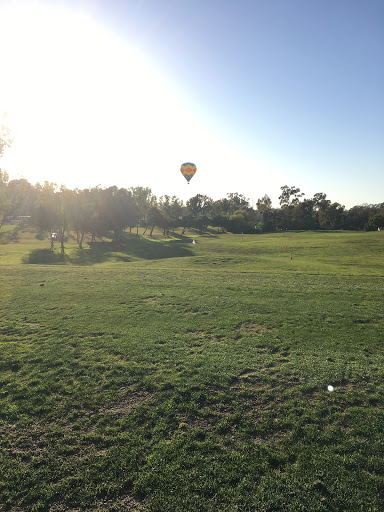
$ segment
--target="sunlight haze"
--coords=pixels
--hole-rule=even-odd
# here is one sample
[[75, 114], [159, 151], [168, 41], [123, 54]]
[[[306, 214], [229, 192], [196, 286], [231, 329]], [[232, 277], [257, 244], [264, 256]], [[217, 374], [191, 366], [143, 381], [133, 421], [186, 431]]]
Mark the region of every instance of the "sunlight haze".
[[[2, 1], [0, 5], [0, 114], [7, 113], [5, 121], [12, 130], [14, 143], [1, 160], [1, 167], [13, 177], [25, 177], [32, 183], [49, 181], [75, 188], [95, 186], [149, 186], [156, 195], [175, 195], [184, 200], [199, 193], [218, 199], [231, 192], [240, 192], [253, 202], [267, 193], [277, 207], [281, 185], [296, 185], [309, 197], [318, 192], [325, 192], [329, 198], [346, 206], [383, 201], [384, 179], [383, 23], [384, 3], [377, 1], [301, 2], [238, 1], [157, 2], [149, 0], [90, 2]], [[180, 174], [180, 164], [192, 160], [197, 166], [197, 172], [189, 186]]]

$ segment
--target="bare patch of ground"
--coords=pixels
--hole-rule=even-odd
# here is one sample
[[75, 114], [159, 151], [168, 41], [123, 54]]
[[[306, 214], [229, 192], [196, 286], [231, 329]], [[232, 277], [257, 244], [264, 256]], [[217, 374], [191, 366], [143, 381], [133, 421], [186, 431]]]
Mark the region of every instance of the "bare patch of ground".
[[[146, 512], [148, 509], [146, 505], [142, 502], [137, 500], [131, 496], [126, 496], [122, 498], [117, 498], [114, 500], [101, 500], [95, 503], [86, 509], [90, 512], [118, 512], [122, 511], [127, 512]], [[69, 508], [62, 504], [56, 504], [50, 507], [49, 512], [80, 512], [84, 510], [83, 508]]]
[[234, 331], [238, 333], [249, 334], [261, 335], [264, 332], [269, 331], [269, 332], [274, 330], [274, 328], [267, 327], [263, 325], [259, 324], [250, 323], [246, 323], [238, 326]]
[[129, 388], [123, 387], [120, 391], [118, 400], [110, 404], [106, 407], [100, 410], [101, 413], [119, 414], [123, 414], [132, 411], [136, 406], [149, 400], [153, 398], [152, 394], [146, 391], [134, 391]]
[[220, 343], [225, 337], [224, 336], [207, 333], [203, 331], [196, 331], [194, 332], [190, 332], [190, 334], [194, 337], [200, 340], [204, 340], [210, 342], [216, 343]]
[[133, 512], [144, 512], [148, 510], [147, 506], [142, 502], [138, 501], [130, 496], [126, 496], [123, 498], [112, 501], [105, 501], [97, 503], [95, 506], [89, 509], [92, 512], [116, 512], [120, 511]]
[[255, 377], [260, 376], [260, 370], [257, 370], [247, 369], [239, 375], [239, 379], [246, 379], [250, 377], [257, 376]]
[[143, 299], [145, 303], [155, 305], [158, 307], [160, 304], [160, 298], [156, 296], [148, 296], [150, 297], [146, 297]]

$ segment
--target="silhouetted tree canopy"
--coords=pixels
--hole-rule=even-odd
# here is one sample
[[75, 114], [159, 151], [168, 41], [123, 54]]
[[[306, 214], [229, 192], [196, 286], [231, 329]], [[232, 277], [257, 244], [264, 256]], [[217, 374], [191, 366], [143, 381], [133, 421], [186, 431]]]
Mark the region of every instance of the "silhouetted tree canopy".
[[81, 190], [70, 190], [65, 187], [58, 188], [55, 184], [47, 182], [33, 186], [25, 179], [11, 180], [5, 171], [0, 170], [0, 227], [5, 222], [13, 222], [18, 218], [28, 218], [50, 242], [53, 249], [55, 242], [59, 242], [64, 255], [65, 242], [70, 233], [75, 236], [80, 249], [87, 235], [93, 243], [107, 237], [118, 243], [126, 234], [138, 236], [140, 227], [151, 236], [155, 228], [162, 230], [164, 236], [168, 237], [178, 229], [182, 229], [182, 233], [188, 228], [202, 232], [209, 226], [222, 232], [245, 233], [271, 232], [282, 230], [335, 230], [339, 229], [370, 230], [384, 228], [384, 203], [373, 205], [359, 205], [347, 210], [338, 202], [331, 202], [323, 191], [307, 199], [298, 187], [285, 185], [281, 187], [280, 208], [273, 208], [271, 199], [266, 194], [256, 201], [256, 209], [251, 207], [248, 199], [240, 193], [230, 193], [224, 198], [215, 201], [207, 195], [197, 194], [185, 203], [175, 196], [171, 197], [167, 195], [157, 198], [148, 187], [119, 188], [115, 186], [104, 188], [98, 187]]

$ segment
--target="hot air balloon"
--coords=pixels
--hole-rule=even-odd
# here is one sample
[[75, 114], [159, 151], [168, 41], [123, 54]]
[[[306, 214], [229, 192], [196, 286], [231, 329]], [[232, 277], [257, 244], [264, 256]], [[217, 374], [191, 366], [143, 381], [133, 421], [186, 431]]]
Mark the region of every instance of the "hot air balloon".
[[196, 172], [196, 165], [192, 163], [189, 162], [187, 163], [182, 164], [180, 170], [182, 174], [189, 184], [189, 182]]

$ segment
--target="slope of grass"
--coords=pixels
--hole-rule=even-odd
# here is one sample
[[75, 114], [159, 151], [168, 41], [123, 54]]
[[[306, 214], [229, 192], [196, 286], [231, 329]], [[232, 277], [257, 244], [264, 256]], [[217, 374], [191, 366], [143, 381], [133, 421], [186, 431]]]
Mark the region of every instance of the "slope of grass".
[[32, 232], [21, 233], [19, 241], [0, 245], [0, 510], [43, 510], [254, 511], [381, 511], [384, 505], [384, 469], [383, 246], [382, 233], [290, 233], [253, 236], [229, 235], [191, 236], [168, 240], [128, 239], [120, 246], [90, 246], [82, 252], [69, 243], [67, 257], [57, 263], [38, 258], [30, 264], [31, 251], [46, 249], [47, 241], [36, 240]]

